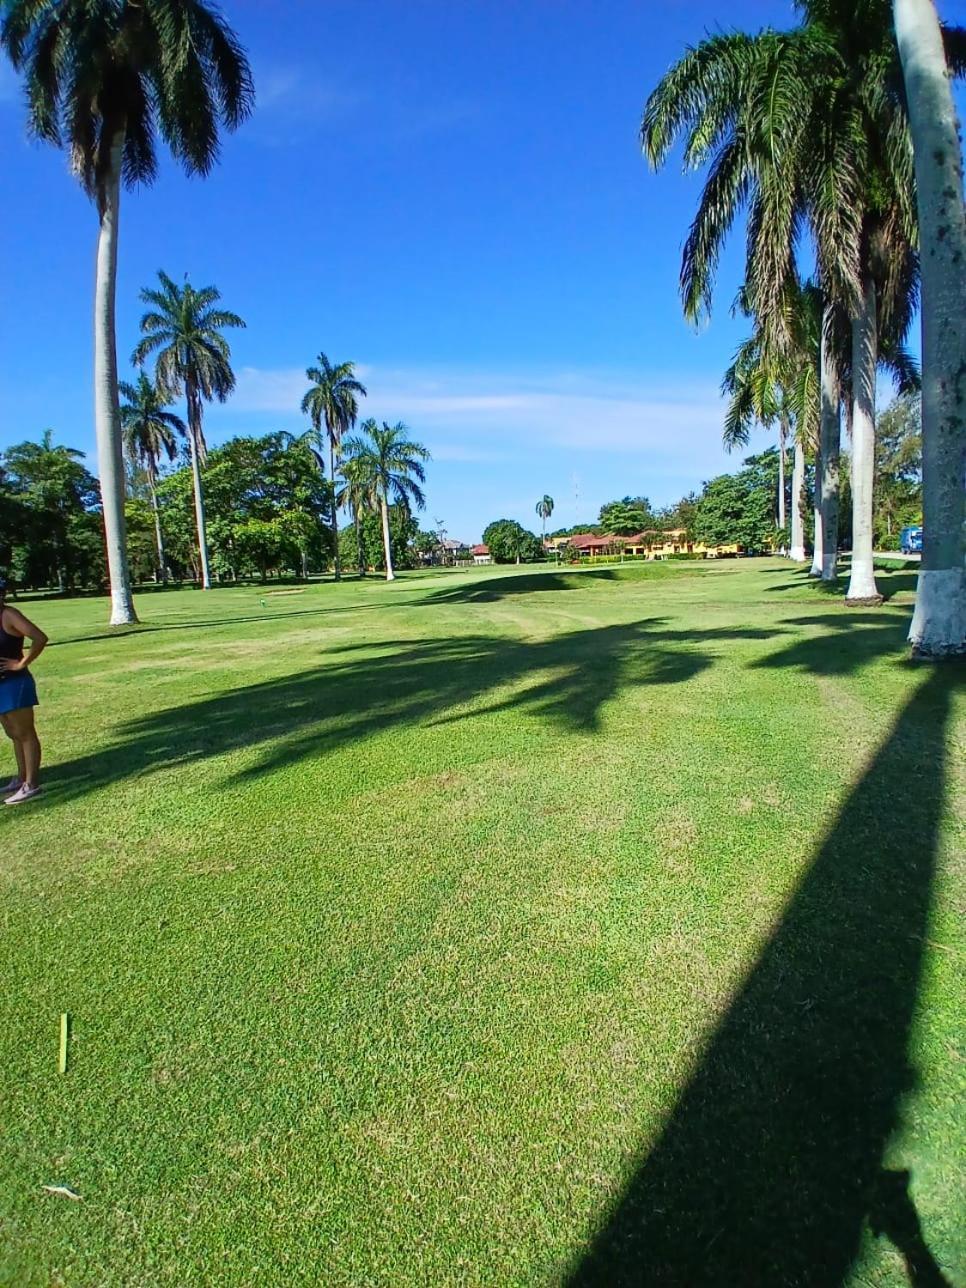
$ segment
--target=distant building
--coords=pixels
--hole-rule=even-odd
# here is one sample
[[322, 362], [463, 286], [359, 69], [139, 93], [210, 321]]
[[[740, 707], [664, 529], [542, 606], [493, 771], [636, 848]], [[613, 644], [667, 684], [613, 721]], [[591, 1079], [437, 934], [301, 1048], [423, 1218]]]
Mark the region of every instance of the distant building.
[[579, 533], [566, 537], [551, 538], [546, 543], [547, 550], [583, 560], [624, 555], [653, 560], [659, 560], [678, 555], [692, 555], [707, 558], [736, 556], [744, 553], [744, 548], [736, 543], [711, 547], [689, 539], [685, 528], [665, 531], [649, 530], [633, 535]]
[[471, 547], [470, 551], [474, 564], [479, 565], [486, 565], [492, 563], [492, 557], [490, 553], [489, 548], [486, 544], [478, 544]]
[[447, 538], [440, 543], [441, 559], [445, 565], [455, 565], [469, 557], [469, 548], [465, 542]]

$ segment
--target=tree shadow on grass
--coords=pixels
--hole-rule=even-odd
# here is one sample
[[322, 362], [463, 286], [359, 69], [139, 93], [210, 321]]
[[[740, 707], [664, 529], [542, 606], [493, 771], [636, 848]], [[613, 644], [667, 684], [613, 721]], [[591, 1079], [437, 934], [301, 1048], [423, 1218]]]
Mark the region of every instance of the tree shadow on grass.
[[547, 571], [489, 576], [468, 585], [443, 588], [427, 597], [426, 604], [449, 603], [486, 603], [498, 601], [508, 596], [544, 591], [562, 591], [586, 589], [598, 582], [610, 582], [623, 579], [614, 566], [598, 569], [576, 569], [572, 571]]
[[783, 625], [795, 628], [818, 628], [822, 634], [796, 632], [791, 642], [751, 664], [754, 669], [791, 668], [819, 675], [851, 674], [882, 656], [902, 657], [909, 628], [909, 615], [905, 613], [852, 612], [829, 613], [783, 619]]
[[[793, 568], [791, 572], [792, 580], [765, 587], [766, 594], [809, 588], [816, 594], [825, 598], [836, 599], [843, 603], [847, 581], [847, 572], [841, 570], [835, 581], [827, 581], [810, 577], [807, 570], [800, 571]], [[918, 569], [884, 569], [876, 567], [875, 576], [878, 591], [887, 602], [900, 593], [914, 593], [917, 587]]]
[[[240, 749], [262, 749], [262, 755], [244, 776], [262, 774], [306, 758], [318, 758], [393, 727], [411, 728], [449, 718], [460, 719], [497, 709], [519, 709], [574, 731], [594, 732], [599, 726], [601, 708], [623, 690], [645, 685], [679, 684], [711, 665], [717, 648], [737, 639], [769, 639], [776, 631], [753, 629], [665, 630], [659, 618], [568, 633], [545, 640], [517, 640], [484, 635], [360, 644], [328, 650], [326, 663], [296, 674], [230, 690], [198, 702], [165, 709], [118, 726], [116, 741], [102, 750], [61, 765], [54, 764], [44, 774], [52, 798], [62, 799], [115, 782]], [[481, 700], [496, 692], [500, 695], [490, 707], [481, 706]]]
[[842, 810], [761, 957], [714, 1034], [667, 1124], [588, 1251], [569, 1276], [571, 1287], [637, 1285], [786, 1287], [841, 1285], [856, 1256], [865, 1220], [896, 1242], [908, 1265], [922, 1268], [918, 1284], [942, 1284], [942, 1277], [926, 1246], [906, 1186], [882, 1170], [885, 1147], [900, 1121], [901, 1099], [915, 1084], [907, 1053], [930, 917], [931, 891], [943, 805], [945, 731], [956, 674], [939, 669], [923, 681]]

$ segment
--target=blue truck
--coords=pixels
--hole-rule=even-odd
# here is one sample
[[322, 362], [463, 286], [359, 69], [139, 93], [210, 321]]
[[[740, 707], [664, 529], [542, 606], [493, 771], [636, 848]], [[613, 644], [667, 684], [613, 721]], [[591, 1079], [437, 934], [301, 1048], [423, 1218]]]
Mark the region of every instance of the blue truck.
[[907, 526], [902, 529], [900, 535], [900, 550], [902, 554], [921, 553], [922, 549], [922, 537], [923, 531], [921, 526]]

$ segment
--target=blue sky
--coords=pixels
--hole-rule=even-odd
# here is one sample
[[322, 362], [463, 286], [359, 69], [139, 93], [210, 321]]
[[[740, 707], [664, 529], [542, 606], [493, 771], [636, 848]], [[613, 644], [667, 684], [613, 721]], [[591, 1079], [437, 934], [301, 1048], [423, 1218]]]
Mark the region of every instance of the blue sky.
[[[637, 129], [644, 97], [689, 41], [722, 24], [754, 28], [791, 22], [791, 6], [783, 0], [635, 0], [459, 0], [358, 0], [342, 2], [233, 0], [224, 9], [251, 54], [259, 99], [255, 117], [224, 144], [221, 164], [207, 181], [185, 179], [167, 156], [156, 185], [124, 195], [118, 298], [118, 338], [122, 368], [137, 337], [138, 291], [160, 268], [198, 284], [215, 283], [249, 327], [231, 337], [239, 388], [229, 403], [208, 413], [209, 439], [299, 426], [305, 368], [319, 351], [358, 362], [369, 391], [363, 413], [406, 423], [432, 450], [427, 521], [442, 520], [450, 535], [472, 540], [493, 517], [512, 517], [536, 528], [535, 503], [545, 491], [556, 498], [554, 525], [593, 520], [602, 501], [631, 492], [665, 504], [736, 462], [721, 452], [719, 378], [743, 329], [728, 313], [740, 273], [740, 235], [723, 263], [713, 321], [696, 333], [683, 322], [677, 292], [680, 247], [698, 195], [699, 178], [681, 176], [676, 165], [654, 176], [639, 156]], [[0, 68], [0, 155], [5, 175], [3, 270], [0, 279], [0, 447], [54, 428], [58, 440], [93, 453], [90, 336], [95, 214], [57, 151], [26, 139], [18, 86], [6, 66]]]

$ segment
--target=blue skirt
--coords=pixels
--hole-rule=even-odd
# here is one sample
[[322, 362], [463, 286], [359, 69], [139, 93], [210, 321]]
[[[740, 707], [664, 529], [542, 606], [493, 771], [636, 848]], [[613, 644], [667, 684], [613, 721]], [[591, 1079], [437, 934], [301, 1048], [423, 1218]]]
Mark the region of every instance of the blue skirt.
[[38, 697], [34, 677], [27, 671], [2, 674], [0, 681], [0, 714], [38, 705]]

